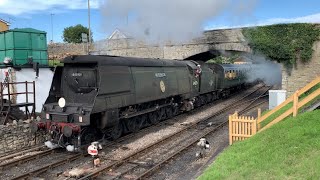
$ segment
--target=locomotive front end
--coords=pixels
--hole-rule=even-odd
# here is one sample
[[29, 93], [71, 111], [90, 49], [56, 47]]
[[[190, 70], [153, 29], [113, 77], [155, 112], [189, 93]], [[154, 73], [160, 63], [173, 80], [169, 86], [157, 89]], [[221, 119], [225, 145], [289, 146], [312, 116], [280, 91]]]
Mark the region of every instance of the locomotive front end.
[[65, 148], [71, 151], [78, 150], [81, 145], [89, 142], [92, 135], [88, 135], [90, 130], [90, 120], [92, 113], [94, 101], [98, 92], [97, 83], [97, 75], [96, 64], [85, 64], [78, 63], [74, 64], [67, 64], [63, 67], [57, 67], [54, 76], [49, 95], [42, 109], [42, 121], [33, 126], [33, 132], [42, 129], [46, 130], [50, 138], [49, 141], [57, 146]]

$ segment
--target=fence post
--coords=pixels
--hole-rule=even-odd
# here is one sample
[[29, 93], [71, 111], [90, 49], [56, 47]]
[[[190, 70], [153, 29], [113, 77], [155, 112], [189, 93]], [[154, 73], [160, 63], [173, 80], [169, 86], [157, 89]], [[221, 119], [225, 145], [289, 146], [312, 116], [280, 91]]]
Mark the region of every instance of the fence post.
[[294, 94], [293, 99], [293, 117], [296, 117], [298, 112], [298, 92], [297, 90]]
[[229, 115], [229, 145], [232, 145], [232, 132], [233, 134], [232, 129], [233, 131], [232, 122], [232, 116], [234, 115]]
[[[258, 116], [257, 120], [258, 122], [261, 117], [261, 108], [258, 108]], [[261, 127], [261, 124], [259, 122], [258, 127], [258, 131]]]
[[254, 119], [252, 116], [251, 119], [253, 122], [253, 126], [252, 135], [251, 136], [255, 135], [257, 131], [257, 119]]

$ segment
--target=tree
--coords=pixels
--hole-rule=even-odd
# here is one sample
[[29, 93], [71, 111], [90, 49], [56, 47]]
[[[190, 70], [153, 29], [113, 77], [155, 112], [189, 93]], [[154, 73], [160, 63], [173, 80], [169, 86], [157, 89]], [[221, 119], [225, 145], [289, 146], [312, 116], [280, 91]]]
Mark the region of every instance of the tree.
[[[64, 42], [73, 43], [81, 43], [82, 41], [81, 33], [86, 33], [88, 35], [89, 30], [88, 28], [83, 26], [80, 24], [79, 24], [75, 26], [69, 26], [71, 27], [64, 28], [63, 35], [63, 40]], [[91, 34], [91, 41], [92, 39], [92, 32]]]

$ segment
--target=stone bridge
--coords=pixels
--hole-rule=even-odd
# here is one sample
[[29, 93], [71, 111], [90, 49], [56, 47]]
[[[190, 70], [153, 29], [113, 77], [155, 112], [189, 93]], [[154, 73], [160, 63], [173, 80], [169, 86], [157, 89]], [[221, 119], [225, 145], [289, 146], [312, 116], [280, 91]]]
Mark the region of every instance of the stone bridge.
[[160, 46], [156, 45], [147, 45], [142, 42], [137, 41], [129, 38], [125, 39], [122, 38], [118, 39], [110, 39], [105, 41], [101, 41], [96, 43], [94, 49], [97, 54], [109, 55], [138, 57], [151, 58], [174, 59], [190, 59], [194, 58], [201, 59], [201, 57], [206, 57], [206, 59], [216, 56], [222, 53], [231, 51], [236, 52], [251, 52], [250, 48], [245, 41], [245, 39], [242, 33], [242, 29], [225, 29], [223, 30], [213, 30], [204, 32], [203, 36], [199, 38], [195, 39], [188, 43], [178, 44], [168, 43], [164, 45]]

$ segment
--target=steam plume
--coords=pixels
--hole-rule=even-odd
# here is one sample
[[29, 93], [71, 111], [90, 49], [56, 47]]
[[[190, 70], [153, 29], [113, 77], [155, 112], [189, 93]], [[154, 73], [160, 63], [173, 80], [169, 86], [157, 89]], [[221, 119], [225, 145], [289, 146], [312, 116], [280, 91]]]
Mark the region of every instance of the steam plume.
[[252, 73], [249, 74], [249, 81], [253, 81], [259, 79], [263, 80], [267, 85], [281, 85], [282, 77], [281, 69], [281, 65], [275, 61], [272, 61], [265, 58], [264, 56], [260, 55], [255, 55], [251, 57], [256, 65], [252, 70]]
[[[135, 38], [157, 43], [169, 41], [180, 42], [184, 42], [196, 37], [200, 36], [203, 30], [204, 23], [207, 21], [212, 19], [221, 14], [225, 10], [237, 11], [237, 15], [241, 12], [236, 7], [230, 8], [233, 4], [233, 0], [108, 0], [103, 2], [100, 7], [102, 14], [106, 17], [103, 19], [104, 27], [115, 29], [115, 28], [119, 28]], [[245, 1], [253, 1], [251, 0], [240, 0], [239, 3], [248, 3]], [[125, 20], [129, 17], [128, 24]], [[237, 7], [240, 4], [236, 3]]]

